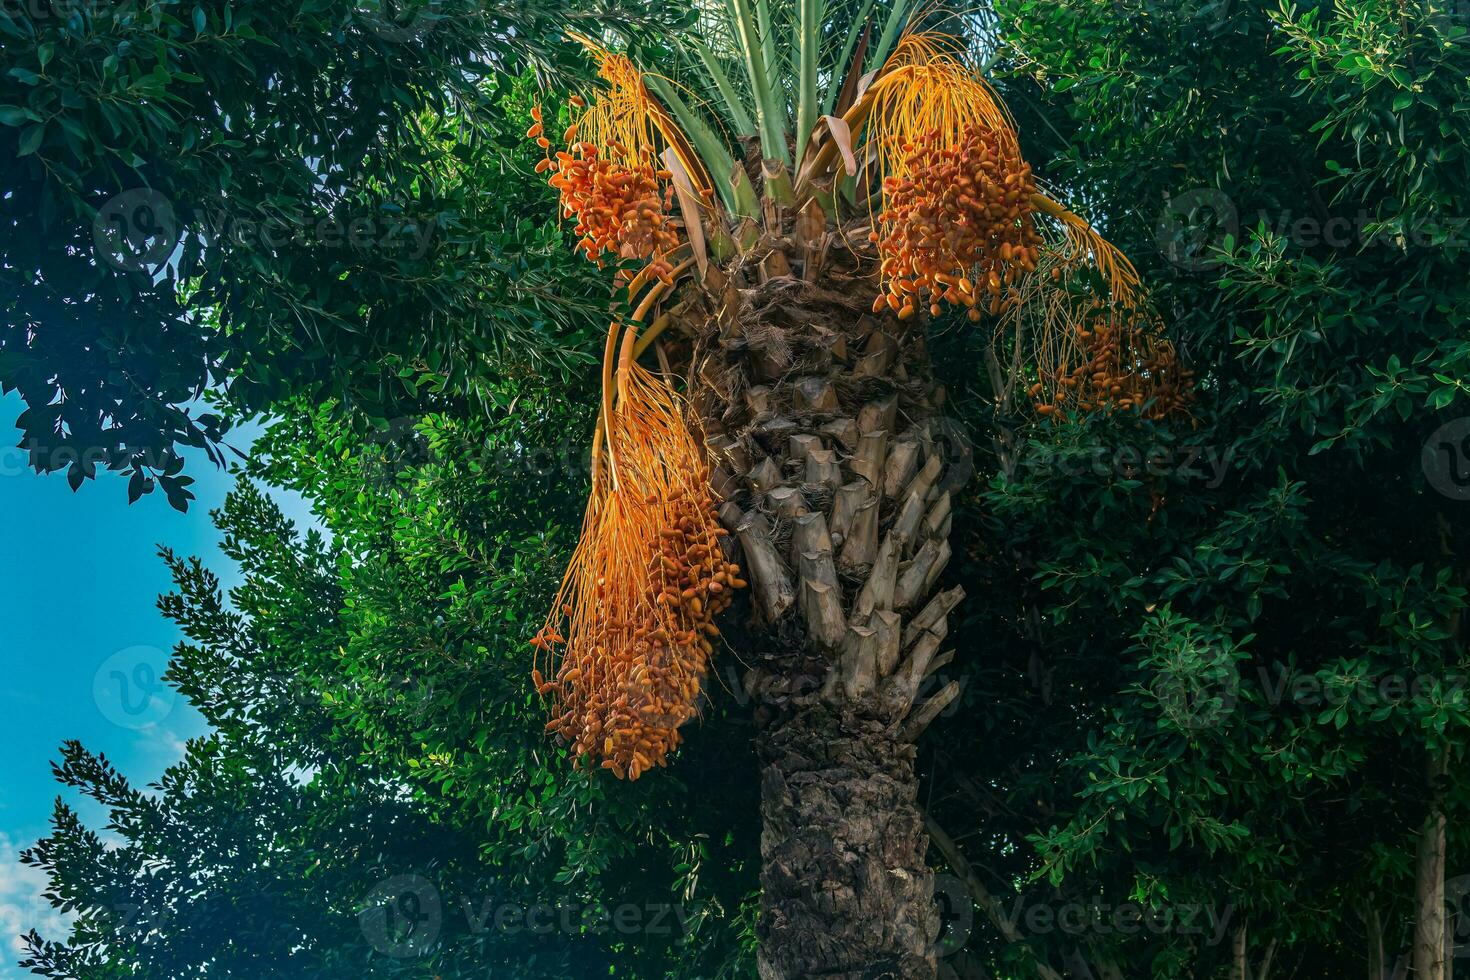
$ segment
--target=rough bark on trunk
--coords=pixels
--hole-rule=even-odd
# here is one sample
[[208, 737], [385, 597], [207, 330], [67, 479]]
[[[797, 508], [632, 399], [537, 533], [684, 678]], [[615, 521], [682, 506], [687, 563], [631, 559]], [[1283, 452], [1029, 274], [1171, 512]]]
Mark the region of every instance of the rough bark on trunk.
[[915, 805], [914, 748], [896, 738], [880, 717], [860, 706], [828, 703], [818, 694], [797, 701], [765, 729], [757, 744], [762, 763], [762, 907], [760, 973], [763, 980], [814, 976], [862, 978], [931, 976], [934, 968], [931, 947], [939, 924], [932, 903], [932, 881], [923, 859], [927, 841]]
[[714, 487], [725, 499], [720, 515], [739, 542], [766, 654], [755, 657], [746, 683], [755, 696], [762, 772], [763, 864], [759, 970], [763, 980], [819, 978], [933, 980], [939, 920], [925, 858], [927, 838], [916, 802], [915, 739], [959, 691], [953, 682], [925, 700], [929, 678], [950, 656], [940, 651], [961, 589], [935, 594], [950, 555], [950, 484], [958, 470], [937, 421], [942, 392], [932, 383], [921, 331], [867, 312], [872, 289], [829, 269], [817, 285], [790, 272], [808, 266], [807, 252], [772, 251], [725, 270], [711, 268], [707, 291], [722, 302], [681, 311], [696, 337], [691, 390], [715, 459]]

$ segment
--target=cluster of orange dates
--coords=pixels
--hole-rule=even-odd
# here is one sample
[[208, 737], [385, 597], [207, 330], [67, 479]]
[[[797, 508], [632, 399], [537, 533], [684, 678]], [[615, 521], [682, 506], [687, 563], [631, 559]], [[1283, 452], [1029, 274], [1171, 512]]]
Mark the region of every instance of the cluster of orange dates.
[[884, 290], [874, 303], [874, 313], [888, 307], [904, 320], [914, 315], [926, 292], [931, 314], [938, 315], [940, 301], [968, 307], [970, 320], [980, 319], [978, 304], [987, 293], [992, 314], [1002, 308], [1002, 292], [1021, 274], [1035, 270], [1042, 238], [1029, 218], [1035, 186], [1029, 165], [1022, 160], [1014, 140], [1000, 131], [970, 127], [956, 144], [948, 144], [936, 130], [907, 147], [903, 175], [884, 178], [884, 210], [870, 239], [878, 244]]
[[[590, 260], [603, 265], [605, 253], [618, 258], [650, 259], [649, 274], [666, 280], [673, 269], [665, 257], [679, 245], [680, 236], [668, 213], [672, 204], [671, 172], [656, 166], [648, 149], [639, 153], [636, 165], [630, 166], [619, 160], [627, 156], [624, 147], [615, 143], [605, 147], [577, 140], [575, 124], [565, 132], [566, 148], [538, 164], [538, 171], [554, 170], [547, 182], [559, 191], [562, 216], [577, 219], [574, 231], [579, 237], [578, 248]], [[531, 130], [542, 147], [550, 147], [538, 121]]]
[[1187, 411], [1194, 400], [1194, 372], [1183, 368], [1174, 346], [1119, 316], [1109, 316], [1077, 332], [1083, 360], [1076, 366], [1031, 386], [1029, 392], [1037, 412], [1047, 416], [1069, 406], [1081, 411], [1136, 410], [1145, 418], [1160, 419]]
[[[696, 715], [698, 696], [719, 631], [712, 620], [731, 603], [734, 591], [745, 586], [738, 565], [726, 561], [719, 539], [726, 533], [718, 524], [709, 490], [680, 490], [665, 500], [651, 494], [644, 502], [661, 515], [655, 527], [656, 540], [648, 542], [647, 583], [633, 622], [612, 618], [599, 622], [599, 643], [575, 655], [562, 656], [555, 677], [547, 682], [538, 670], [532, 674], [540, 694], [552, 697], [554, 717], [545, 727], [570, 743], [574, 758], [592, 756], [619, 778], [635, 779], [654, 765], [665, 766], [667, 755], [681, 743], [679, 728]], [[542, 651], [565, 640], [547, 626], [531, 642]], [[597, 601], [600, 608], [605, 598], [600, 586]]]

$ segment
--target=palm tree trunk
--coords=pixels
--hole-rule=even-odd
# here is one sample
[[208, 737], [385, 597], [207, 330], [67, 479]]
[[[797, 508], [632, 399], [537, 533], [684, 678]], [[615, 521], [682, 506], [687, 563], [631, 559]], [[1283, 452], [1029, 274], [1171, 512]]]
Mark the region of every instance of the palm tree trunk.
[[915, 804], [914, 747], [887, 730], [881, 719], [849, 705], [828, 703], [819, 693], [795, 701], [764, 729], [757, 743], [762, 765], [762, 904], [760, 970], [762, 980], [808, 977], [934, 977], [932, 948], [938, 925], [932, 901], [932, 878], [923, 860], [927, 842]]
[[763, 820], [760, 976], [765, 980], [817, 977], [933, 979], [938, 921], [922, 817], [916, 805], [915, 739], [959, 690], [953, 682], [925, 702], [919, 694], [948, 656], [939, 652], [961, 589], [936, 594], [937, 581], [950, 556], [950, 486], [961, 452], [946, 450], [936, 412], [942, 396], [932, 382], [921, 332], [866, 312], [865, 291], [829, 272], [818, 285], [791, 276], [780, 252], [773, 252], [752, 271], [753, 283], [713, 270], [720, 307], [698, 314], [694, 393], [717, 464], [714, 487], [725, 499], [720, 515], [739, 541], [766, 653], [755, 657], [748, 683], [756, 694]]

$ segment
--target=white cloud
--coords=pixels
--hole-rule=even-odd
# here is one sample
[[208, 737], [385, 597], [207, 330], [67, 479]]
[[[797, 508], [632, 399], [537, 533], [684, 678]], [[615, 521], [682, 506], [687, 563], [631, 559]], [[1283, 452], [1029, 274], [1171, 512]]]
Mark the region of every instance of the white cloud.
[[144, 752], [151, 752], [164, 768], [174, 765], [183, 760], [187, 747], [187, 737], [172, 728], [161, 725], [152, 725], [141, 731], [139, 741]]
[[19, 849], [9, 834], [0, 831], [0, 935], [3, 939], [0, 955], [0, 977], [21, 976], [15, 965], [16, 959], [24, 953], [23, 934], [35, 929], [48, 939], [57, 940], [65, 938], [70, 919], [57, 912], [44, 897], [47, 879], [44, 873], [38, 869], [20, 864]]

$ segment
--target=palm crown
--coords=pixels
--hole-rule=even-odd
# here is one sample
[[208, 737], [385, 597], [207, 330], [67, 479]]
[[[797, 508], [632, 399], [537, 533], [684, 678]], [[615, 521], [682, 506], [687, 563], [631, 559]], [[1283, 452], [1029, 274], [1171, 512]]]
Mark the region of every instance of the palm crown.
[[658, 74], [589, 37], [577, 37], [597, 62], [603, 85], [589, 101], [573, 95], [559, 146], [538, 110], [530, 133], [549, 153], [542, 164], [588, 259], [616, 264], [615, 288], [625, 291], [632, 316], [610, 327], [604, 358], [602, 412], [594, 443], [594, 478], [582, 537], [550, 619], [533, 642], [544, 655], [535, 679], [555, 707], [549, 728], [617, 774], [636, 777], [679, 743], [678, 726], [691, 717], [717, 629], [711, 619], [745, 582], [723, 551], [703, 439], [670, 381], [640, 367], [638, 356], [675, 320], [669, 307], [685, 281], [718, 312], [730, 281], [723, 269], [751, 270], [763, 281], [786, 275], [815, 284], [844, 264], [843, 286], [871, 289], [873, 313], [905, 321], [953, 306], [1008, 339], [1035, 412], [1132, 410], [1156, 417], [1187, 410], [1191, 383], [1160, 331], [1130, 260], [1043, 188], [1022, 156], [1013, 118], [978, 66], [974, 25], [953, 14], [945, 18], [906, 2], [845, 4], [811, 0], [724, 0], [705, 14], [700, 37], [676, 42], [678, 72]]

